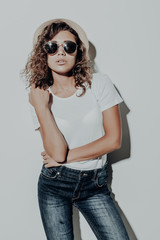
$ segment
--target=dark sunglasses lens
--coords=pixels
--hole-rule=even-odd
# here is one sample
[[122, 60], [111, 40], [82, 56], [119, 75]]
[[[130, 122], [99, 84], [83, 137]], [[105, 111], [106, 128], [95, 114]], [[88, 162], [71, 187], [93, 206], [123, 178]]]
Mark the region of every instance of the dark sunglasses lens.
[[45, 51], [49, 54], [53, 54], [56, 53], [57, 49], [57, 44], [54, 42], [50, 42], [46, 43], [44, 47]]
[[76, 43], [75, 43], [71, 41], [67, 41], [64, 45], [64, 50], [69, 54], [71, 54], [75, 52], [77, 46]]

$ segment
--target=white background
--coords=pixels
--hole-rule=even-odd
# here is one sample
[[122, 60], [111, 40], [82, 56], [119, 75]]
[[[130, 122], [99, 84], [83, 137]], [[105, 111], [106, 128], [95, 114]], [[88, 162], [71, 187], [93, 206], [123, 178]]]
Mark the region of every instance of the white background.
[[[92, 45], [92, 52], [95, 57], [96, 70], [108, 74], [124, 99], [124, 104], [121, 105], [121, 110], [123, 125], [123, 138], [122, 151], [112, 157], [112, 167], [113, 173], [112, 188], [113, 192], [131, 239], [146, 240], [159, 239], [160, 235], [159, 224], [159, 212], [160, 195], [159, 191], [160, 179], [160, 156], [159, 138], [160, 130], [159, 96], [160, 86], [160, 41], [159, 22], [160, 2], [156, 0], [136, 0], [132, 1], [124, 0], [78, 1], [72, 0], [68, 1], [64, 0], [59, 1], [21, 0], [9, 1], [1, 1], [0, 12], [0, 22], [1, 90], [0, 109], [1, 117], [0, 134], [1, 138], [0, 205], [0, 239], [7, 240], [26, 240], [31, 239], [46, 240], [40, 217], [37, 198], [37, 182], [42, 163], [40, 153], [43, 149], [39, 133], [34, 131], [28, 103], [28, 96], [23, 83], [19, 76], [20, 71], [24, 66], [32, 46], [32, 39], [35, 29], [44, 21], [54, 18], [68, 18], [80, 24], [85, 30]], [[81, 214], [79, 223], [77, 214], [75, 211], [75, 240], [92, 240], [96, 239]]]

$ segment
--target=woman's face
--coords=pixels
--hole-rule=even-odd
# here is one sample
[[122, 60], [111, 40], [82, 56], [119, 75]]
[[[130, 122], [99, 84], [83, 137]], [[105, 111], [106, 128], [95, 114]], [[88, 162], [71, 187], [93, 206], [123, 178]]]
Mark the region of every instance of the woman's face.
[[72, 41], [76, 43], [76, 38], [73, 34], [68, 31], [60, 31], [58, 34], [53, 37], [51, 41], [56, 41], [56, 43], [60, 46], [55, 54], [48, 54], [47, 57], [47, 61], [48, 65], [52, 72], [53, 73], [57, 73], [61, 75], [68, 75], [68, 74], [73, 68], [75, 64], [76, 60], [77, 52], [77, 48], [76, 51], [74, 53], [70, 54], [66, 53], [63, 47], [63, 43], [66, 41]]

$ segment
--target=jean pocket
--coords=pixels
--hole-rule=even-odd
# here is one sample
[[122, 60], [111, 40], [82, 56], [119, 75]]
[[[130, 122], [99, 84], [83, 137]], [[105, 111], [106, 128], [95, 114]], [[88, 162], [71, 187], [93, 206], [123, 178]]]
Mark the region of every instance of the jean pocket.
[[55, 167], [45, 168], [45, 167], [44, 163], [41, 170], [41, 174], [44, 178], [51, 179], [56, 179], [60, 176], [60, 172], [55, 169], [53, 168]]
[[103, 170], [103, 171], [98, 172], [96, 177], [96, 181], [95, 182], [97, 187], [102, 187], [106, 185], [107, 183], [108, 173], [107, 175], [107, 170]]

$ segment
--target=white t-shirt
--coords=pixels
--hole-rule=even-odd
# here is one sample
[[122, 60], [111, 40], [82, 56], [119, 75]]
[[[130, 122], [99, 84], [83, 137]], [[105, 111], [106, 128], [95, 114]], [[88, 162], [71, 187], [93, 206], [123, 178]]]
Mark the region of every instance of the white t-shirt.
[[[53, 103], [51, 108], [54, 118], [59, 129], [65, 138], [68, 144], [70, 150], [87, 144], [103, 136], [104, 132], [102, 114], [103, 111], [112, 107], [113, 106], [118, 104], [123, 101], [122, 99], [116, 90], [112, 82], [107, 75], [105, 75], [98, 73], [93, 74], [91, 89], [88, 87], [85, 94], [80, 97], [76, 97], [82, 91], [80, 87], [72, 96], [66, 98], [62, 98], [57, 96], [52, 93], [50, 88], [48, 89], [53, 96]], [[80, 170], [90, 170], [100, 168], [105, 164], [107, 158], [107, 154], [106, 154], [96, 159], [87, 160], [85, 161], [68, 163], [64, 164], [67, 167]], [[38, 119], [33, 106], [31, 104], [31, 111], [33, 119], [34, 125], [35, 130], [39, 128], [40, 126]]]

